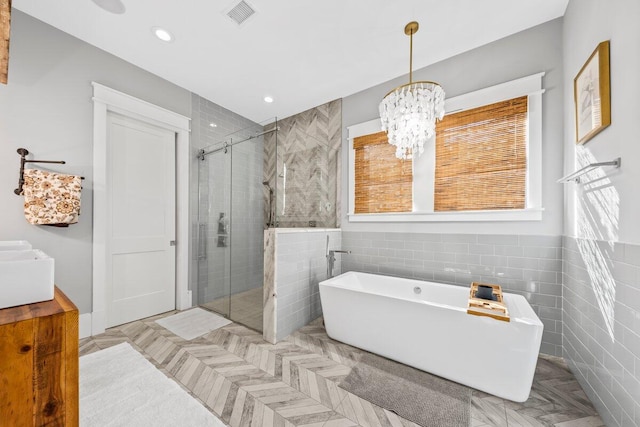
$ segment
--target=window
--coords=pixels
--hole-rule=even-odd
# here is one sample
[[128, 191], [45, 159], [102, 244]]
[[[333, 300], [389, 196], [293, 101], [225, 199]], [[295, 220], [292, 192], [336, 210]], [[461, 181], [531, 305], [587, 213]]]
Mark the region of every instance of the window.
[[400, 160], [395, 157], [395, 147], [389, 144], [386, 132], [377, 133], [354, 138], [353, 147], [355, 154], [355, 213], [373, 213], [406, 212], [412, 210], [412, 187], [413, 177], [411, 160]]
[[350, 221], [485, 221], [508, 220], [541, 220], [541, 135], [542, 77], [544, 73], [534, 75], [446, 100], [445, 106], [447, 113], [442, 121], [438, 123], [434, 140], [425, 148], [425, 153], [412, 161], [404, 161], [394, 158], [394, 147], [388, 144], [385, 133], [380, 132], [379, 119], [349, 127], [350, 155]]
[[436, 125], [436, 151], [434, 211], [494, 210], [501, 209], [525, 209], [526, 171], [526, 154], [527, 96], [516, 98], [448, 115]]

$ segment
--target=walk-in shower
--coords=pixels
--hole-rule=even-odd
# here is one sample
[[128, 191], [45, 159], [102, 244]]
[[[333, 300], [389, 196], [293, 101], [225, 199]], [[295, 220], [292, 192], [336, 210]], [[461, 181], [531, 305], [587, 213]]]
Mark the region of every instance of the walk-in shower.
[[[198, 166], [198, 193], [196, 240], [194, 247], [197, 276], [192, 279], [195, 303], [254, 329], [263, 331], [263, 319], [273, 319], [273, 313], [264, 313], [265, 300], [274, 295], [264, 293], [264, 271], [273, 272], [277, 261], [264, 255], [264, 235], [272, 235], [267, 228], [335, 228], [338, 224], [337, 202], [339, 198], [339, 183], [341, 132], [339, 101], [331, 103], [283, 120], [271, 120], [219, 138], [193, 154]], [[199, 140], [212, 140], [208, 120], [195, 126]], [[263, 266], [266, 258], [269, 265]]]
[[265, 134], [277, 133], [277, 125], [265, 130], [263, 126], [258, 125], [229, 135], [222, 141], [198, 151], [198, 234], [197, 255], [198, 269], [196, 304], [257, 330], [262, 331], [263, 303], [263, 233], [266, 224], [263, 212], [263, 138]]

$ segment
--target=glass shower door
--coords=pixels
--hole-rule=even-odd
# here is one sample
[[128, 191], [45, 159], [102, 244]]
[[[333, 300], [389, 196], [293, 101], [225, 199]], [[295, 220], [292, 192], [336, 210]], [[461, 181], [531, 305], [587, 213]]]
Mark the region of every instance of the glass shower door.
[[219, 150], [202, 157], [199, 161], [199, 171], [198, 246], [198, 273], [197, 304], [230, 318], [231, 273], [230, 269], [231, 261], [231, 181], [232, 163], [230, 149], [221, 146]]
[[265, 221], [264, 213], [263, 154], [264, 149], [261, 128], [254, 127], [229, 136], [226, 142], [216, 144], [201, 153], [199, 158], [198, 259], [197, 303], [202, 307], [214, 311], [251, 328], [262, 331], [263, 304], [263, 236]]
[[263, 183], [263, 137], [255, 136], [250, 139], [240, 137], [232, 146], [232, 166], [231, 187], [232, 191], [231, 252], [231, 278], [230, 319], [259, 331], [263, 331], [263, 237], [265, 220], [264, 216]]

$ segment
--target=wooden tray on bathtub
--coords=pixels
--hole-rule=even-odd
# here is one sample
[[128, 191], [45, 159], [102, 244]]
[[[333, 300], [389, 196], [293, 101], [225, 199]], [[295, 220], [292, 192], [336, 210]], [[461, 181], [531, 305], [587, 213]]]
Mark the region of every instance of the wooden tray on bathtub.
[[[501, 285], [472, 282], [469, 296], [467, 313], [473, 315], [490, 317], [502, 321], [510, 322], [510, 316], [507, 308], [503, 301], [503, 297]], [[492, 294], [495, 298], [495, 300], [491, 300], [480, 298], [476, 298], [479, 286], [486, 286], [492, 288]]]

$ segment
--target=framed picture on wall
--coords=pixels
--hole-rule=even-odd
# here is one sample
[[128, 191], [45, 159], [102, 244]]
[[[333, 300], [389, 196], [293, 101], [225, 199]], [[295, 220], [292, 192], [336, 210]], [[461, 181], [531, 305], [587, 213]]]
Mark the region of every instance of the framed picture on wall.
[[576, 124], [576, 143], [581, 144], [585, 143], [595, 135], [611, 124], [610, 98], [609, 41], [605, 41], [600, 43], [574, 79], [574, 93]]

